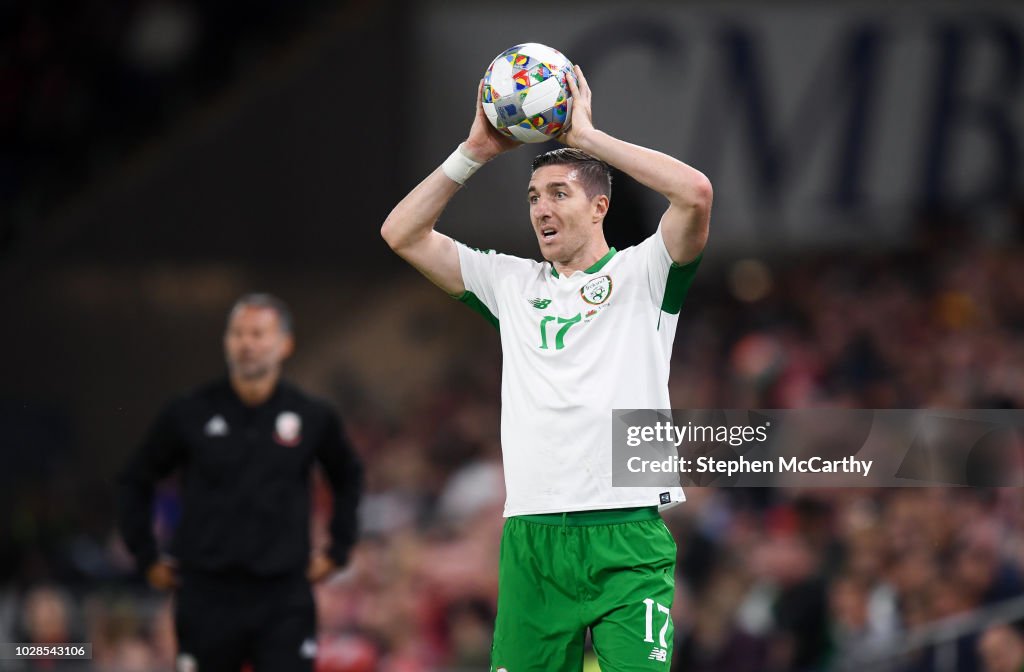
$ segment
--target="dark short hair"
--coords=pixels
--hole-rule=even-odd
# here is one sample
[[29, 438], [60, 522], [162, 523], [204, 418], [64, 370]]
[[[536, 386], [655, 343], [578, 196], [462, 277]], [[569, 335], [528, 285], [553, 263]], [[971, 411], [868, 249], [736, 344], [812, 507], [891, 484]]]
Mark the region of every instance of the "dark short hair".
[[281, 329], [285, 334], [293, 334], [293, 321], [291, 312], [285, 302], [279, 298], [269, 293], [250, 293], [242, 296], [234, 303], [229, 313], [228, 321], [241, 307], [249, 307], [266, 308], [276, 311]]
[[532, 173], [543, 166], [554, 165], [571, 165], [577, 167], [580, 181], [584, 186], [585, 193], [589, 199], [602, 193], [610, 199], [611, 193], [612, 179], [611, 170], [608, 164], [576, 148], [564, 147], [541, 154], [534, 159], [532, 165]]

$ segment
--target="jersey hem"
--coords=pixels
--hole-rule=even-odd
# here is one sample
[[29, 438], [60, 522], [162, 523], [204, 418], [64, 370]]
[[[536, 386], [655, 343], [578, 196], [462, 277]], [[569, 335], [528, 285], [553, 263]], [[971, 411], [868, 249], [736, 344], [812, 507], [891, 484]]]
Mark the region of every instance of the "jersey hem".
[[[622, 502], [597, 504], [581, 507], [564, 508], [550, 507], [515, 510], [506, 510], [502, 517], [507, 518], [516, 516], [561, 513], [568, 513], [601, 510], [614, 510], [627, 508], [648, 507], [659, 507], [659, 511], [671, 507], [667, 505], [660, 505], [656, 502], [652, 503], [650, 499]], [[685, 501], [685, 495], [680, 498], [673, 498], [671, 505], [677, 505]]]

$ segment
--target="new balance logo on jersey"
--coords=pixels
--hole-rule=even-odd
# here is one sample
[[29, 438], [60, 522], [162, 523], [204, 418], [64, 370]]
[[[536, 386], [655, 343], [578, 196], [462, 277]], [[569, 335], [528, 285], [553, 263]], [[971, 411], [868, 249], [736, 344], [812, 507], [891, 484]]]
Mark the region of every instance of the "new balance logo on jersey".
[[551, 299], [534, 298], [527, 301], [534, 307], [538, 309], [542, 310], [548, 307], [551, 303]]
[[660, 662], [667, 662], [668, 653], [666, 649], [655, 647], [651, 652], [647, 660], [652, 660]]

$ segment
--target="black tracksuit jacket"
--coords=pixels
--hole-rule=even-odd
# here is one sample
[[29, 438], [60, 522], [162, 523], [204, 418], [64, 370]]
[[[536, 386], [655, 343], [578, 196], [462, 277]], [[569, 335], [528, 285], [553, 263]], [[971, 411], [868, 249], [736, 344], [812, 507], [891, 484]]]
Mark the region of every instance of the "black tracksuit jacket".
[[152, 519], [154, 485], [163, 477], [180, 468], [182, 513], [169, 554], [176, 558], [184, 572], [217, 573], [236, 572], [257, 577], [302, 575], [310, 559], [311, 469], [315, 460], [320, 464], [333, 490], [332, 540], [327, 554], [340, 566], [346, 563], [357, 534], [356, 511], [362, 484], [362, 467], [344, 434], [339, 418], [329, 406], [281, 380], [270, 398], [257, 408], [244, 405], [226, 379], [206, 385], [168, 404], [118, 478], [118, 512], [120, 532], [143, 572], [159, 557]]

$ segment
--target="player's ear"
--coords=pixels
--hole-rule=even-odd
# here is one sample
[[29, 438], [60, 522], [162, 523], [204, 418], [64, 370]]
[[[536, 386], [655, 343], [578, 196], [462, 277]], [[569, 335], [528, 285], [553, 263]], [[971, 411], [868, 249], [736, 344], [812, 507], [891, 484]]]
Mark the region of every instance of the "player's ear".
[[608, 196], [604, 194], [599, 194], [591, 200], [594, 213], [594, 216], [598, 218], [603, 219], [607, 214], [610, 202]]
[[287, 358], [291, 356], [294, 351], [295, 341], [294, 343], [294, 338], [291, 334], [287, 334], [285, 338], [282, 348], [282, 360]]

